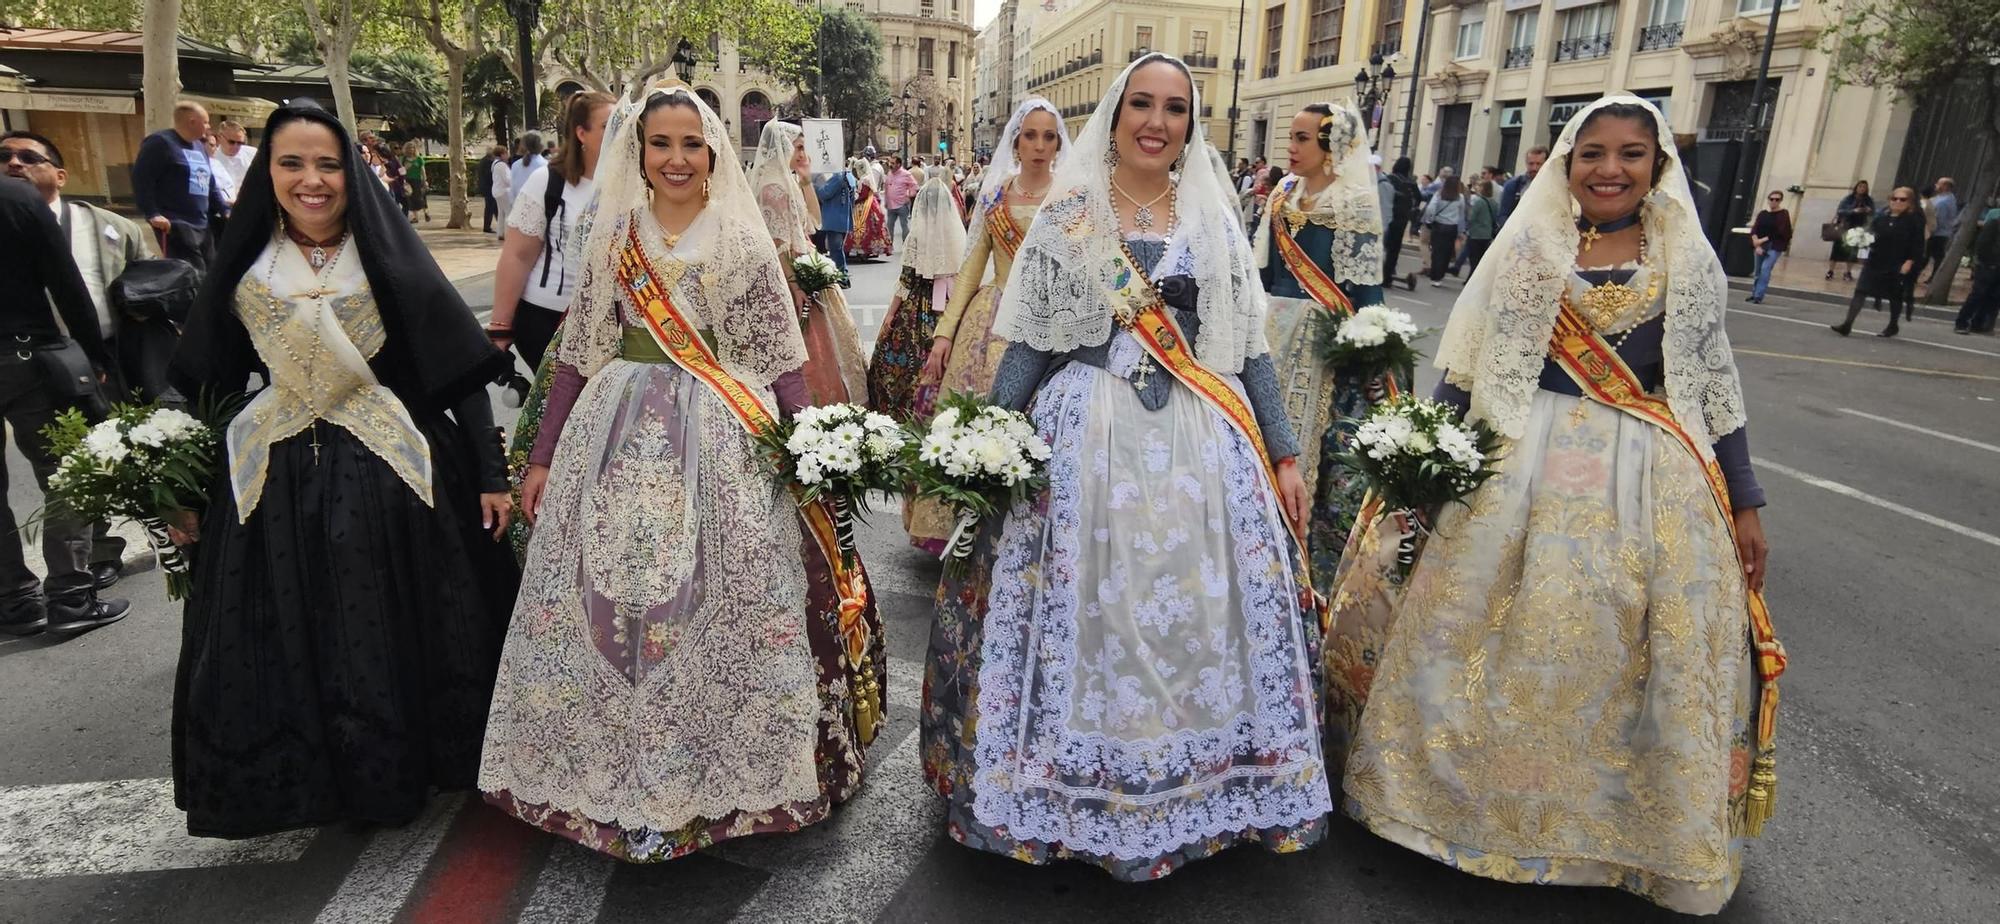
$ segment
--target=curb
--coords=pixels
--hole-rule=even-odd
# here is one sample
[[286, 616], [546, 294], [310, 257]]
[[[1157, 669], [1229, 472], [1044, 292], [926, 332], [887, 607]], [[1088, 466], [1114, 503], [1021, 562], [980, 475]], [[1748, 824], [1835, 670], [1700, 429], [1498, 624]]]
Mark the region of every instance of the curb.
[[[1774, 286], [1769, 286], [1766, 291], [1768, 295], [1829, 305], [1844, 308], [1851, 299], [1851, 293], [1846, 295], [1821, 291]], [[1959, 306], [1941, 306], [1919, 303], [1916, 307], [1916, 314], [1933, 320], [1956, 321]], [[1747, 293], [1751, 287], [1751, 282], [1731, 276], [1728, 287], [1734, 292]]]

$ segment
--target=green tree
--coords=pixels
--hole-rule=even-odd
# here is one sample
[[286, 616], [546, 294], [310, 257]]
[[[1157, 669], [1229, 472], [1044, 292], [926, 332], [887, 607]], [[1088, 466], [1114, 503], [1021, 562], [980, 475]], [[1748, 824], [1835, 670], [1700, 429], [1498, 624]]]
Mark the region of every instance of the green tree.
[[442, 114], [448, 150], [448, 186], [450, 201], [447, 228], [469, 228], [469, 210], [464, 160], [468, 63], [484, 54], [487, 24], [504, 17], [486, 16], [482, 0], [405, 0], [407, 12], [436, 52], [444, 59], [446, 67], [445, 110]]
[[888, 105], [890, 93], [886, 80], [881, 76], [881, 36], [875, 25], [860, 13], [846, 7], [826, 12], [815, 33], [816, 51], [810, 51], [793, 75], [802, 100], [813, 113], [845, 120], [848, 128], [845, 134], [850, 150], [860, 147], [862, 135], [879, 120]]
[[[1976, 215], [1993, 196], [2000, 181], [1996, 152], [2000, 152], [2000, 0], [1850, 0], [1820, 39], [1822, 47], [1835, 56], [1834, 78], [1842, 84], [1893, 87], [1900, 102], [1913, 105], [1927, 97], [1951, 91], [1971, 94], [1980, 118], [1968, 127], [1981, 142], [1985, 155], [1974, 181], [1958, 190], [1962, 207]], [[1962, 220], [1946, 253], [1943, 266], [1955, 270], [1972, 240], [1977, 222]], [[1946, 301], [1955, 272], [1937, 272], [1924, 295], [1927, 301], [1936, 305]]]
[[682, 38], [702, 48], [711, 32], [735, 37], [747, 63], [780, 74], [797, 67], [796, 58], [809, 49], [816, 12], [792, 0], [548, 0], [542, 9], [535, 43], [538, 71], [551, 83], [566, 77], [597, 88], [622, 93], [668, 71], [677, 45]]
[[383, 95], [382, 114], [393, 122], [402, 140], [412, 139], [447, 140], [446, 90], [440, 69], [431, 57], [415, 51], [396, 50], [383, 53], [357, 50], [350, 60], [355, 71], [391, 86], [396, 92]]

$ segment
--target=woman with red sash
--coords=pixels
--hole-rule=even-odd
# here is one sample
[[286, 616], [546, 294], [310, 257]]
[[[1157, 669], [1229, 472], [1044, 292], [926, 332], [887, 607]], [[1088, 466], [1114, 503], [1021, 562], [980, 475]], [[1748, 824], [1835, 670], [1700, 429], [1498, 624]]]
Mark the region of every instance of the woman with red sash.
[[[1069, 145], [1058, 110], [1042, 97], [1030, 97], [1018, 105], [1003, 133], [977, 199], [962, 261], [946, 304], [938, 318], [919, 382], [937, 385], [937, 393], [963, 392], [982, 396], [990, 390], [1007, 341], [993, 332], [993, 318], [1018, 250], [1051, 186], [1054, 168]], [[905, 505], [904, 524], [913, 545], [939, 555], [954, 528], [956, 514], [935, 500], [910, 500]], [[938, 176], [947, 184], [951, 182], [949, 170], [938, 166]], [[927, 416], [929, 407], [917, 407], [916, 416]], [[984, 282], [989, 264], [993, 271], [990, 282]]]
[[1318, 590], [1327, 594], [1357, 506], [1345, 467], [1337, 459], [1345, 438], [1389, 386], [1385, 379], [1363, 370], [1333, 368], [1321, 358], [1320, 339], [1357, 308], [1383, 303], [1381, 283], [1383, 225], [1363, 120], [1351, 107], [1314, 103], [1297, 114], [1292, 122], [1289, 147], [1290, 172], [1272, 193], [1256, 235], [1257, 256], [1271, 308], [1267, 328], [1288, 417], [1300, 442], [1301, 474], [1314, 501], [1309, 541]]
[[825, 523], [766, 475], [751, 433], [805, 403], [805, 347], [784, 276], [722, 120], [682, 86], [622, 104], [610, 120], [586, 245], [584, 283], [567, 319], [551, 390], [523, 492], [524, 512], [536, 517], [521, 590], [500, 663], [479, 781], [490, 802], [530, 824], [629, 862], [668, 860], [732, 837], [797, 829], [821, 821], [859, 786], [878, 675], [861, 677], [848, 664], [883, 663], [864, 578], [841, 570], [822, 541]]
[[1439, 394], [1510, 439], [1496, 477], [1441, 513], [1395, 610], [1345, 769], [1346, 811], [1386, 838], [1469, 873], [1517, 883], [1615, 886], [1682, 913], [1716, 913], [1730, 898], [1742, 873], [1742, 845], [1769, 817], [1776, 779], [1771, 739], [1782, 655], [1762, 602], [1766, 547], [1758, 511], [1765, 501], [1749, 465], [1744, 400], [1723, 322], [1727, 279], [1704, 237], [1666, 119], [1649, 102], [1613, 95], [1575, 115], [1458, 301], [1441, 342]]
[[982, 523], [966, 576], [944, 582], [927, 667], [922, 732], [927, 773], [947, 800], [947, 833], [970, 846], [1034, 863], [1080, 859], [1125, 880], [1153, 879], [1235, 845], [1257, 842], [1278, 853], [1301, 850], [1321, 840], [1332, 803], [1321, 750], [1313, 667], [1317, 614], [1293, 529], [1304, 522], [1308, 503], [1265, 338], [1263, 298], [1250, 245], [1200, 129], [1198, 92], [1184, 63], [1149, 53], [1116, 79], [1055, 177], [1052, 195], [1025, 239], [1001, 302], [996, 328], [1010, 342], [991, 398], [1025, 411], [1053, 449], [1045, 491]]

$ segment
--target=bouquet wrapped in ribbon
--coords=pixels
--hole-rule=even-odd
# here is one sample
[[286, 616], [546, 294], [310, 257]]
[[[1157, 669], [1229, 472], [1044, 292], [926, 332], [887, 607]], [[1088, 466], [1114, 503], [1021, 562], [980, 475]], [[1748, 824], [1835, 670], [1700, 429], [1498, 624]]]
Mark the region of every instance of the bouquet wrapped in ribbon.
[[846, 403], [802, 408], [792, 419], [780, 421], [756, 436], [773, 470], [782, 482], [796, 487], [800, 503], [826, 502], [832, 511], [841, 554], [846, 564], [854, 561], [853, 521], [856, 510], [864, 510], [870, 491], [898, 492], [904, 478], [903, 452], [909, 437], [892, 418]]
[[1870, 248], [1875, 241], [1875, 237], [1871, 230], [1864, 226], [1857, 226], [1846, 230], [1842, 235], [1842, 245], [1858, 259], [1866, 259]]
[[957, 523], [942, 556], [956, 569], [970, 553], [979, 520], [1038, 492], [1047, 482], [1046, 467], [1052, 451], [1023, 413], [987, 403], [966, 393], [953, 393], [938, 400], [937, 410], [921, 433], [913, 433], [914, 452], [907, 469], [914, 494], [945, 503], [957, 513]]
[[182, 511], [202, 509], [218, 460], [219, 441], [215, 431], [194, 416], [177, 409], [120, 404], [102, 422], [92, 425], [76, 409], [65, 412], [42, 431], [59, 462], [48, 483], [48, 507], [60, 506], [86, 522], [128, 517], [142, 524], [166, 579], [170, 599], [183, 600], [190, 586], [189, 563], [170, 539], [167, 518]]
[[1415, 561], [1417, 534], [1429, 529], [1425, 522], [1431, 512], [1447, 503], [1461, 500], [1494, 475], [1502, 438], [1484, 422], [1463, 423], [1453, 407], [1433, 400], [1404, 396], [1378, 404], [1356, 428], [1348, 449], [1340, 458], [1361, 486], [1379, 500], [1381, 508], [1408, 514], [1418, 528], [1405, 538], [1398, 561], [1405, 576]]
[[[815, 294], [828, 288], [838, 286], [848, 278], [828, 256], [815, 252], [809, 252], [796, 257], [792, 261], [793, 278], [800, 289], [806, 293], [805, 306], [815, 304]], [[806, 307], [801, 307], [801, 324], [805, 322], [808, 311]]]
[[1349, 318], [1337, 319], [1331, 314], [1322, 314], [1317, 331], [1317, 347], [1321, 360], [1336, 370], [1357, 372], [1367, 379], [1393, 373], [1405, 382], [1413, 381], [1419, 355], [1414, 345], [1422, 333], [1408, 314], [1379, 304], [1358, 308]]

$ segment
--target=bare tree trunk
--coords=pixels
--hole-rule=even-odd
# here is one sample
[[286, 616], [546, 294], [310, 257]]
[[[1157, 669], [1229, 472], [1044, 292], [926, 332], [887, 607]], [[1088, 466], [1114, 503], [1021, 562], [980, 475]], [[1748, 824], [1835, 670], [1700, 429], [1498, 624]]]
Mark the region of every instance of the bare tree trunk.
[[349, 60], [360, 29], [360, 23], [355, 13], [353, 0], [301, 0], [308, 23], [324, 59], [338, 118], [351, 136], [357, 134], [357, 118], [354, 108], [350, 77]]
[[445, 53], [447, 66], [448, 104], [448, 182], [450, 205], [447, 229], [460, 229], [469, 227], [469, 209], [464, 144], [464, 75], [466, 54], [462, 51]]
[[181, 90], [177, 53], [177, 29], [182, 0], [150, 0], [145, 5], [143, 24], [143, 68], [144, 130], [151, 131], [171, 125], [174, 105]]
[[358, 136], [358, 121], [354, 106], [350, 78], [349, 58], [353, 43], [351, 36], [347, 41], [330, 44], [325, 53], [328, 77], [338, 117], [351, 136]]

